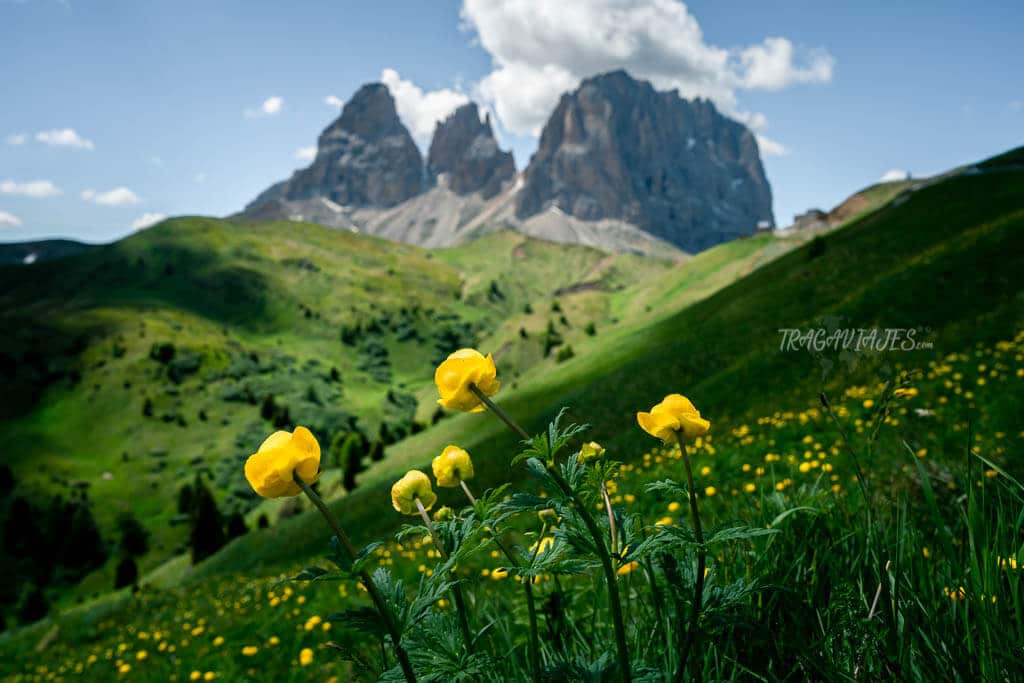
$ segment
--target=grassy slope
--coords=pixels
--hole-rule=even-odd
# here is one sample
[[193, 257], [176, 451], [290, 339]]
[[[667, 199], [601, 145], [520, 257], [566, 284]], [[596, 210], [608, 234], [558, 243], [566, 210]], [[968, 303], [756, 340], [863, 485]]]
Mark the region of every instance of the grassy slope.
[[[449, 314], [485, 330], [521, 311], [526, 303], [584, 279], [598, 283], [602, 297], [648, 273], [662, 273], [669, 264], [630, 256], [614, 257], [587, 247], [547, 243], [503, 232], [461, 248], [438, 253], [306, 224], [282, 223], [241, 226], [213, 218], [172, 219], [117, 243], [71, 258], [24, 267], [0, 268], [0, 319], [11, 333], [0, 345], [0, 352], [20, 362], [34, 353], [62, 375], [37, 397], [32, 382], [38, 375], [22, 372], [13, 379], [1, 405], [0, 437], [7, 446], [2, 459], [35, 491], [57, 491], [70, 482], [87, 482], [101, 526], [109, 533], [117, 513], [131, 510], [153, 533], [153, 550], [142, 562], [144, 572], [161, 564], [181, 545], [187, 530], [174, 522], [177, 488], [191, 479], [197, 466], [212, 469], [221, 499], [228, 500], [239, 480], [222, 466], [249, 453], [271, 427], [249, 403], [222, 399], [233, 380], [223, 376], [241, 358], [255, 353], [261, 368], [245, 378], [288, 400], [296, 420], [310, 419], [308, 411], [319, 407], [300, 401], [307, 386], [313, 387], [323, 402], [357, 416], [366, 431], [374, 433], [388, 388], [423, 394], [430, 385], [433, 350], [428, 344], [381, 336], [392, 355], [392, 382], [380, 382], [358, 369], [358, 349], [339, 343], [340, 326], [416, 305]], [[148, 354], [154, 342], [168, 342], [204, 357], [200, 371], [176, 385]], [[102, 591], [110, 585], [113, 561], [67, 597]], [[251, 523], [261, 511], [273, 516], [278, 504], [266, 502], [249, 513]], [[146, 398], [153, 402], [154, 418], [141, 417]], [[341, 371], [341, 385], [327, 379], [331, 366]], [[493, 280], [502, 296], [487, 297]]]
[[[780, 327], [820, 327], [833, 315], [844, 327], [921, 328], [922, 339], [939, 349], [958, 349], [997, 339], [1024, 318], [1021, 271], [1024, 266], [1024, 173], [1009, 171], [990, 175], [952, 177], [823, 237], [823, 247], [798, 249], [777, 259], [711, 296], [666, 317], [646, 319], [647, 307], [630, 289], [615, 306], [631, 312], [637, 325], [624, 324], [579, 346], [577, 358], [555, 368], [544, 365], [524, 374], [504, 390], [499, 400], [531, 430], [537, 430], [564, 405], [572, 406], [571, 417], [594, 424], [593, 436], [610, 446], [623, 448], [623, 458], [634, 456], [634, 414], [672, 391], [686, 392], [725, 429], [732, 422], [770, 411], [773, 405], [789, 408], [814, 401], [820, 389], [834, 389], [883, 370], [892, 357], [863, 356], [856, 365], [837, 364], [827, 376], [817, 360], [799, 352], [780, 353]], [[423, 466], [447, 443], [455, 442], [475, 453], [480, 486], [508, 479], [507, 462], [516, 442], [489, 416], [457, 416], [394, 447], [388, 460], [364, 477], [364, 488], [335, 507], [347, 522], [369, 538], [399, 522], [380, 511], [386, 505], [388, 483], [405, 466]], [[289, 558], [315, 553], [327, 537], [319, 520], [310, 514], [268, 532], [239, 540], [196, 571], [195, 577], [271, 564], [281, 557], [280, 545], [267, 540], [287, 541]], [[697, 281], [729, 283], [720, 270], [736, 267], [734, 259], [724, 258], [716, 269], [714, 251], [691, 260], [686, 267], [665, 275], [661, 285], [645, 282], [639, 289], [656, 300], [707, 260], [709, 269]], [[911, 364], [934, 351], [905, 353], [897, 362]], [[752, 263], [767, 256], [763, 250], [753, 249]], [[757, 243], [726, 245], [731, 249], [747, 250]]]

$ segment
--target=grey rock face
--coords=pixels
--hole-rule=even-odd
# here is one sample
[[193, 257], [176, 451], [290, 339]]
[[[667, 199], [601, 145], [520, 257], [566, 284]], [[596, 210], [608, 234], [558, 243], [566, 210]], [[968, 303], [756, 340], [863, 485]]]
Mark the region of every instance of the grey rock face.
[[500, 150], [494, 137], [489, 118], [481, 122], [476, 103], [469, 103], [460, 107], [436, 127], [429, 150], [427, 164], [428, 173], [433, 179], [443, 174], [447, 177], [447, 187], [460, 196], [480, 192], [484, 199], [492, 197], [500, 191], [504, 183], [516, 176], [512, 153]]
[[755, 232], [759, 222], [773, 222], [770, 191], [753, 134], [741, 124], [720, 114], [708, 100], [684, 100], [675, 92], [658, 92], [648, 82], [635, 80], [622, 70], [587, 78], [575, 92], [564, 95], [543, 129], [539, 146], [524, 174], [524, 184], [516, 199], [515, 216], [521, 220], [553, 208], [582, 220], [620, 219], [692, 253], [725, 241]]
[[321, 197], [343, 206], [364, 207], [392, 207], [418, 194], [424, 189], [423, 159], [409, 132], [401, 122], [396, 111], [394, 101], [386, 86], [380, 83], [363, 85], [345, 105], [339, 118], [320, 134], [316, 158], [309, 167], [296, 171], [289, 180], [276, 184], [261, 194], [247, 207], [246, 212], [273, 201], [298, 201]]

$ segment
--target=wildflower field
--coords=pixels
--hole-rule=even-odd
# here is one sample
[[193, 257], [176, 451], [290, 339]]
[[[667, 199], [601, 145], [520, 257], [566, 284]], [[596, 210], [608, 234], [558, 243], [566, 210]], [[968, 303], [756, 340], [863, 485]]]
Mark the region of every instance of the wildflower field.
[[[248, 518], [291, 503], [304, 511], [240, 536], [191, 568], [172, 558], [143, 575], [137, 586], [59, 605], [46, 619], [0, 634], [0, 674], [8, 681], [350, 681], [1019, 680], [1024, 638], [1024, 471], [1019, 458], [1024, 437], [1024, 290], [1021, 286], [1024, 176], [1016, 166], [996, 175], [952, 177], [815, 240], [771, 248], [768, 239], [734, 248], [731, 262], [701, 271], [720, 251], [650, 276], [625, 267], [614, 276], [629, 281], [612, 294], [558, 305], [562, 318], [582, 319], [600, 305], [608, 325], [595, 335], [564, 325], [576, 352], [560, 361], [541, 354], [540, 341], [516, 333], [523, 317], [467, 344], [451, 343], [439, 357], [393, 364], [424, 410], [445, 416], [389, 445], [387, 455], [360, 472], [359, 489], [343, 492], [323, 427], [303, 419], [325, 403], [294, 401], [287, 422], [272, 415], [248, 431], [244, 458], [228, 457], [233, 475], [257, 501]], [[910, 350], [843, 355], [780, 350], [779, 328], [828, 325], [914, 327], [929, 344]], [[169, 441], [225, 430], [226, 424], [207, 419], [169, 434]], [[12, 444], [27, 442], [27, 420], [11, 428]], [[673, 309], [658, 306], [684, 290], [694, 296]], [[501, 309], [460, 309], [468, 317]]]

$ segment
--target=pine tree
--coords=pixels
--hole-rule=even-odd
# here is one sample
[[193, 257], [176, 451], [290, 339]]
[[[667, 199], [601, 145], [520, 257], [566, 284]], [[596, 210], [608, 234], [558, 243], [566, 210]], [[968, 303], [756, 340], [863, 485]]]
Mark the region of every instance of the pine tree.
[[136, 562], [132, 557], [127, 556], [122, 558], [116, 566], [114, 588], [116, 590], [124, 587], [133, 585], [137, 582], [138, 576], [138, 571]]
[[190, 542], [192, 563], [197, 564], [219, 550], [226, 542], [223, 526], [223, 520], [212, 494], [197, 474], [193, 489], [193, 503], [191, 517], [191, 525]]
[[119, 549], [122, 554], [129, 557], [139, 557], [146, 554], [149, 549], [149, 532], [131, 513], [125, 512], [118, 516], [117, 525], [120, 534]]

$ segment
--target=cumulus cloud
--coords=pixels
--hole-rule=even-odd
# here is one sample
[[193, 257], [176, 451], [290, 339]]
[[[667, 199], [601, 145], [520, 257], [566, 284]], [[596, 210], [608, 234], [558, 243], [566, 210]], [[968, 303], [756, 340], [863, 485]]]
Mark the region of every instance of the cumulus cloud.
[[38, 180], [34, 181], [18, 182], [11, 180], [0, 181], [0, 194], [16, 195], [35, 198], [42, 198], [60, 195], [63, 192], [49, 180]]
[[502, 126], [513, 133], [536, 136], [563, 91], [573, 89], [583, 78], [620, 67], [664, 90], [675, 89], [684, 97], [707, 97], [727, 114], [765, 126], [762, 114], [739, 111], [736, 92], [747, 89], [777, 90], [799, 83], [830, 82], [835, 61], [824, 49], [800, 50], [784, 37], [768, 37], [758, 44], [729, 49], [707, 43], [697, 20], [679, 0], [594, 0], [584, 3], [525, 0], [498, 3], [493, 0], [464, 0], [461, 12], [462, 24], [491, 56], [494, 69], [477, 84], [477, 93], [496, 113]]
[[21, 220], [16, 216], [5, 211], [0, 210], [0, 228], [15, 228], [21, 226], [22, 224]]
[[244, 113], [246, 117], [253, 118], [257, 118], [269, 116], [275, 116], [283, 110], [284, 106], [284, 99], [279, 96], [272, 96], [265, 99], [258, 108], [252, 109], [246, 109]]
[[315, 146], [309, 146], [307, 147], [302, 147], [296, 150], [294, 157], [300, 161], [311, 161], [316, 157], [317, 147]]
[[882, 175], [879, 181], [883, 183], [903, 181], [909, 179], [910, 175], [908, 171], [894, 168], [889, 170]]
[[12, 134], [7, 136], [5, 140], [6, 144], [12, 146], [19, 146], [24, 144], [27, 140], [27, 135], [23, 134]]
[[324, 104], [328, 106], [336, 109], [340, 109], [344, 105], [344, 101], [340, 98], [334, 95], [328, 95], [323, 100]]
[[780, 143], [768, 137], [758, 133], [755, 137], [762, 157], [777, 156], [783, 156], [788, 154], [788, 149]]
[[93, 142], [80, 136], [74, 129], [68, 128], [56, 129], [38, 132], [34, 138], [39, 142], [52, 146], [68, 147], [82, 149], [93, 150], [95, 146]]
[[397, 71], [387, 68], [382, 71], [380, 79], [388, 88], [395, 100], [398, 113], [404, 124], [409, 128], [412, 135], [419, 143], [424, 144], [428, 142], [434, 131], [437, 122], [445, 118], [459, 106], [469, 101], [468, 96], [460, 91], [446, 88], [425, 92], [412, 82], [401, 78]]
[[140, 230], [151, 226], [167, 218], [165, 214], [153, 212], [146, 212], [132, 222], [131, 227], [136, 230]]
[[124, 206], [140, 203], [139, 197], [129, 189], [122, 186], [110, 190], [105, 192], [98, 192], [92, 189], [86, 189], [80, 195], [83, 200], [106, 206]]

